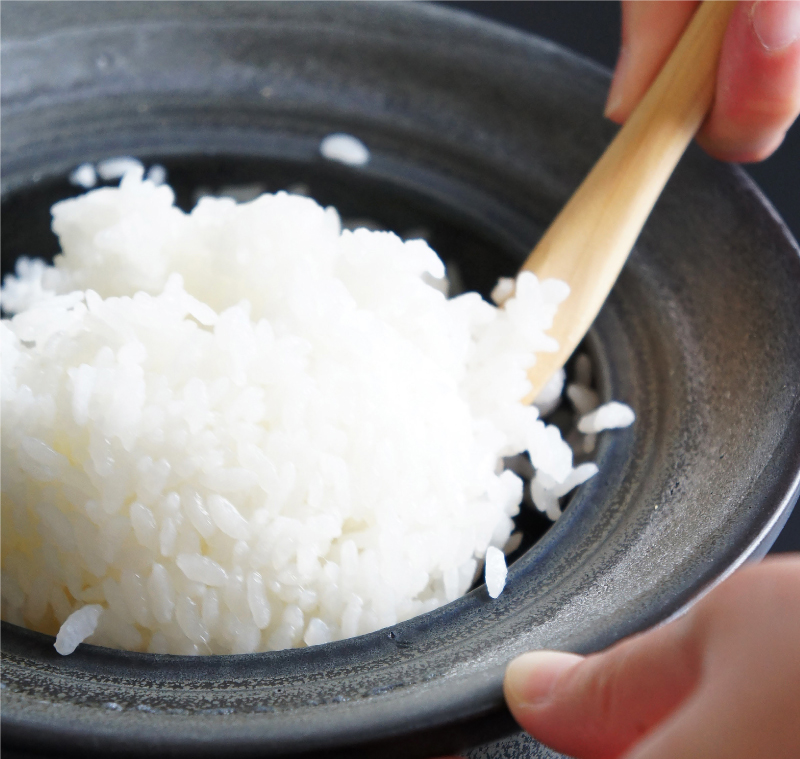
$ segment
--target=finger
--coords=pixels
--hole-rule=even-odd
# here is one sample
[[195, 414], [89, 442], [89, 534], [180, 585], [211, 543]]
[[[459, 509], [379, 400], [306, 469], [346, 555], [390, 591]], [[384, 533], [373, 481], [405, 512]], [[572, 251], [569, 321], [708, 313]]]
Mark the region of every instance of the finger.
[[772, 759], [779, 759], [774, 754], [761, 752], [768, 746], [769, 742], [753, 748], [748, 733], [749, 721], [745, 721], [745, 730], [741, 729], [741, 715], [732, 711], [730, 698], [721, 702], [708, 698], [707, 694], [699, 692], [690, 698], [654, 732], [635, 747], [624, 759], [674, 759], [678, 757], [691, 757], [695, 759], [751, 759], [758, 756], [768, 756]]
[[774, 759], [797, 759], [800, 741], [800, 652], [796, 631], [800, 628], [800, 557], [788, 555], [742, 569], [703, 599], [689, 612], [698, 637], [705, 640], [702, 683], [680, 707], [638, 745], [626, 759], [670, 759], [689, 755], [694, 759], [751, 759], [756, 756]]
[[[771, 759], [797, 759], [798, 753], [797, 712], [785, 713], [767, 708], [777, 702], [768, 696], [762, 701], [768, 707], [755, 712], [741, 707], [745, 704], [750, 705], [750, 698], [739, 702], [730, 692], [710, 694], [699, 691], [689, 699], [656, 730], [633, 749], [624, 759], [674, 759], [678, 757], [691, 757], [695, 759], [750, 759], [754, 757], [767, 757]], [[739, 682], [736, 686], [741, 690], [743, 684]]]
[[638, 741], [680, 704], [694, 688], [699, 678], [701, 655], [686, 617], [664, 627], [627, 640], [602, 653], [583, 658], [552, 652], [534, 652], [518, 658], [509, 665], [504, 685], [507, 703], [517, 722], [534, 737], [558, 751], [585, 759], [611, 759], [619, 756]]
[[[800, 700], [797, 684], [797, 652], [795, 643], [788, 656], [768, 657], [751, 656], [755, 661], [744, 668], [752, 670], [746, 673], [735, 672], [743, 657], [727, 661], [724, 669], [716, 669], [710, 673], [702, 686], [681, 704], [679, 708], [632, 750], [626, 759], [672, 759], [686, 756], [695, 759], [751, 759], [756, 756], [772, 759], [797, 759], [800, 742], [800, 726], [798, 719]], [[782, 666], [784, 673], [768, 672], [771, 666]], [[773, 660], [764, 666], [764, 657]]]
[[620, 51], [606, 105], [605, 115], [617, 123], [624, 122], [656, 77], [694, 13], [698, 3], [685, 0], [678, 2], [671, 0], [652, 2], [638, 2], [634, 0], [622, 0], [622, 37]]
[[800, 2], [796, 0], [761, 0], [757, 2], [740, 3], [733, 13], [722, 47], [713, 108], [698, 137], [698, 142], [712, 155], [723, 160], [745, 162], [761, 160], [773, 152], [782, 141], [786, 131], [800, 112]]

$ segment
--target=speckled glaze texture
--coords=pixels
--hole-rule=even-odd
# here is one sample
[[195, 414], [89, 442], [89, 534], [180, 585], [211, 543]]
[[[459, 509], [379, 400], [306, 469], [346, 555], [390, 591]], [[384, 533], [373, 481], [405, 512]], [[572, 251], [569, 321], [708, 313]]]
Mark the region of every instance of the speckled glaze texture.
[[[231, 756], [422, 757], [459, 751], [510, 734], [515, 727], [502, 702], [501, 675], [508, 659], [530, 648], [547, 647], [589, 652], [665, 619], [744, 560], [764, 553], [796, 499], [800, 463], [800, 255], [783, 225], [744, 174], [691, 148], [670, 182], [590, 337], [603, 397], [627, 401], [639, 415], [633, 428], [601, 435], [596, 457], [602, 472], [579, 489], [562, 519], [511, 567], [505, 592], [493, 602], [483, 587], [437, 611], [367, 636], [308, 649], [243, 656], [187, 658], [124, 653], [85, 645], [68, 658], [55, 654], [50, 637], [2, 625], [2, 743], [9, 756]], [[2, 152], [4, 219], [37, 187], [85, 162], [122, 153], [185, 161], [222, 157], [289, 163], [310, 173], [332, 171], [352, 186], [393, 188], [398, 199], [412, 196], [491, 241], [498, 256], [474, 256], [477, 281], [512, 273], [615, 132], [601, 115], [608, 74], [547, 42], [438, 7], [359, 3], [7, 3], [2, 6]], [[316, 150], [322, 136], [335, 131], [351, 132], [368, 144], [373, 158], [365, 169], [325, 168]], [[547, 755], [517, 739], [505, 742], [507, 756]]]

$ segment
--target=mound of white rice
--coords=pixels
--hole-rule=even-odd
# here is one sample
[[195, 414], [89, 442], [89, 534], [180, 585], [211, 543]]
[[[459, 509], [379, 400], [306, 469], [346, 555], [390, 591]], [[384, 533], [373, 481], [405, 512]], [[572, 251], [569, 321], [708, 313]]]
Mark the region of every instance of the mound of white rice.
[[[572, 467], [572, 452], [557, 430], [539, 421], [537, 408], [521, 406], [535, 352], [555, 348], [545, 332], [568, 288], [521, 273], [513, 296], [501, 310], [471, 293], [449, 300], [428, 281], [444, 277], [443, 265], [427, 244], [382, 232], [342, 231], [338, 214], [307, 198], [280, 193], [239, 204], [226, 198], [204, 198], [189, 215], [174, 206], [171, 188], [144, 180], [135, 166], [116, 188], [102, 188], [53, 206], [53, 227], [63, 247], [53, 266], [23, 259], [2, 289], [2, 305], [14, 318], [2, 320], [2, 617], [8, 621], [53, 634], [62, 627], [57, 648], [67, 654], [83, 639], [110, 647], [185, 654], [240, 653], [316, 644], [379, 629], [451, 601], [467, 590], [488, 547], [503, 548], [522, 497], [522, 480], [502, 467], [502, 457], [528, 450], [535, 470], [534, 497], [554, 518], [559, 512], [557, 498], [595, 472], [592, 465]], [[492, 594], [506, 574], [492, 556]]]

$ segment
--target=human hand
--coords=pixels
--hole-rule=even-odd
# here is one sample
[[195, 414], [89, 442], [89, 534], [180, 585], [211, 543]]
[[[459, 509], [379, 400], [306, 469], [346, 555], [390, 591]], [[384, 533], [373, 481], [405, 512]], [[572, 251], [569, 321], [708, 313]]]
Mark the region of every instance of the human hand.
[[554, 652], [532, 652], [512, 661], [506, 673], [504, 692], [511, 712], [522, 727], [546, 745], [580, 759], [675, 759], [682, 756], [697, 759], [796, 759], [800, 754], [800, 555], [771, 559], [741, 570], [705, 596], [683, 616], [662, 627], [625, 640], [603, 652], [586, 657]]
[[[734, 10], [724, 38], [718, 70], [714, 106], [696, 138], [701, 146], [714, 157], [727, 161], [750, 162], [765, 159], [780, 145], [786, 132], [800, 112], [800, 2], [796, 0], [760, 0], [740, 2]], [[656, 76], [679, 39], [699, 3], [692, 1], [659, 0], [654, 2], [622, 1], [622, 44], [606, 107], [606, 116], [619, 123], [624, 122]]]

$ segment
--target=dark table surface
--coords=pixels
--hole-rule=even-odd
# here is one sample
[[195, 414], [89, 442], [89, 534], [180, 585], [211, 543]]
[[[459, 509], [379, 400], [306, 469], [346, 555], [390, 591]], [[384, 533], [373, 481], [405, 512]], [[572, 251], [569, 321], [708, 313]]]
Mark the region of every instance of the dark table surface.
[[[611, 69], [616, 60], [620, 38], [620, 6], [618, 2], [573, 0], [566, 2], [491, 1], [487, 2], [476, 0], [471, 2], [450, 2], [445, 4], [552, 40]], [[796, 239], [800, 240], [800, 120], [789, 131], [783, 144], [775, 154], [763, 162], [745, 167], [784, 220]], [[793, 551], [800, 551], [800, 507], [797, 507], [772, 548], [771, 553]]]

